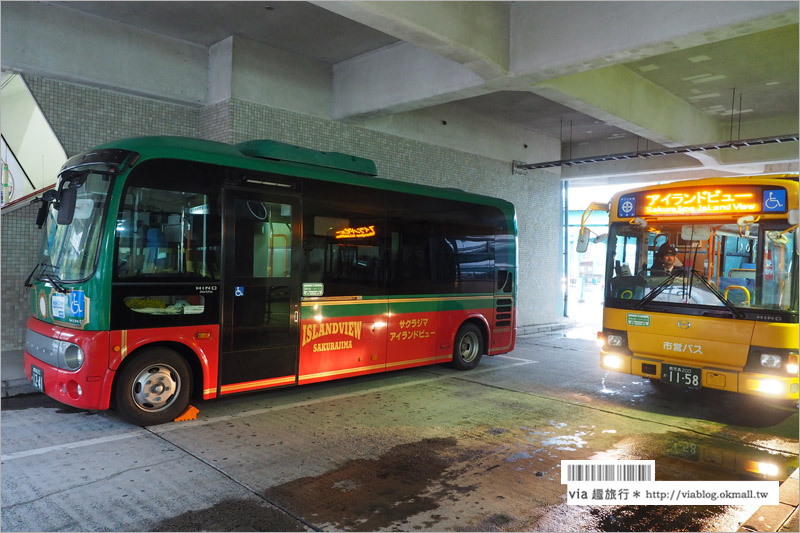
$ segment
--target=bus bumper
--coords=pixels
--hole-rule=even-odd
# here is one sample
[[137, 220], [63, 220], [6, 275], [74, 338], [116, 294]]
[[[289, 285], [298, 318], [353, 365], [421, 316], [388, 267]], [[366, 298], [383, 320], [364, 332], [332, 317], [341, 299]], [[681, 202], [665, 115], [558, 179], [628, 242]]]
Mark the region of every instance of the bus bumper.
[[[24, 356], [24, 368], [27, 379], [39, 390], [48, 396], [62, 403], [81, 409], [100, 410], [108, 409], [110, 402], [110, 393], [115, 371], [108, 369], [108, 332], [97, 332], [76, 330], [60, 327], [45, 323], [32, 317], [28, 322], [28, 332]], [[58, 341], [71, 343], [77, 345], [83, 350], [84, 358], [83, 364], [78, 370], [72, 371], [59, 366], [57, 352]], [[37, 380], [32, 379], [32, 372], [37, 372]], [[47, 339], [51, 340], [48, 347]]]
[[[767, 398], [797, 401], [800, 397], [800, 386], [797, 375], [793, 377], [745, 372], [740, 372], [732, 370], [712, 369], [701, 367], [701, 387], [747, 394]], [[658, 360], [610, 352], [601, 351], [601, 367], [607, 370], [630, 374], [658, 380], [661, 378], [661, 364], [671, 364], [681, 366], [688, 366], [685, 361]]]

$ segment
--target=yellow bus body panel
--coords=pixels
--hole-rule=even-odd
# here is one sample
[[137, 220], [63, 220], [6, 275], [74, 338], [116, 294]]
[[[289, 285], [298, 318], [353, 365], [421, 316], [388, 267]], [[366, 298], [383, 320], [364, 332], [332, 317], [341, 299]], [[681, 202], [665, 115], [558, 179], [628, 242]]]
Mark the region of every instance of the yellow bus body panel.
[[[608, 308], [604, 308], [604, 328], [626, 332], [628, 345], [632, 355], [614, 354], [620, 359], [619, 366], [607, 369], [660, 380], [662, 364], [668, 364], [701, 368], [702, 387], [765, 396], [759, 389], [763, 381], [781, 381], [786, 392], [779, 398], [798, 400], [798, 378], [754, 373], [744, 371], [751, 345], [766, 347], [798, 347], [798, 325], [735, 320], [723, 318], [703, 317]], [[604, 355], [612, 352], [603, 350]]]
[[794, 346], [796, 350], [798, 346], [800, 329], [797, 324], [791, 324], [760, 322], [756, 322], [751, 344], [755, 346], [783, 348], [788, 348]]

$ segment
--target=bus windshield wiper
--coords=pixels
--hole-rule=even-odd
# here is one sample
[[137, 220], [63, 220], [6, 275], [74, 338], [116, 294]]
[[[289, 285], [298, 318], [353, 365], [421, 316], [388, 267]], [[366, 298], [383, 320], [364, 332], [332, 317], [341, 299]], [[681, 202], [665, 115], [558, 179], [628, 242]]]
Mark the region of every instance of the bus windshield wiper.
[[42, 273], [42, 277], [47, 281], [52, 284], [54, 288], [57, 292], [67, 294], [65, 293], [71, 292], [66, 288], [59, 282], [55, 278], [45, 271]]
[[45, 262], [39, 262], [34, 268], [29, 275], [25, 282], [25, 287], [32, 287], [32, 283], [30, 281], [41, 266], [43, 269], [41, 277], [36, 279], [43, 279], [53, 285], [53, 286], [57, 292], [65, 294], [69, 292], [69, 289], [65, 288], [64, 285], [54, 278], [46, 269], [51, 268], [55, 271], [59, 270], [59, 267]]
[[646, 304], [650, 302], [660, 294], [665, 288], [669, 286], [676, 277], [683, 273], [676, 268], [670, 275], [657, 286], [646, 296], [637, 304], [636, 308], [640, 309]]
[[58, 267], [45, 262], [38, 262], [29, 274], [24, 282], [24, 286], [29, 288], [33, 286], [31, 281], [40, 267], [48, 268], [53, 268], [54, 270], [58, 270]]
[[719, 292], [710, 280], [705, 277], [701, 271], [691, 269], [692, 279], [696, 276], [703, 284], [713, 294], [730, 310], [734, 317], [741, 318], [744, 316], [742, 312]]
[[29, 288], [33, 286], [32, 282], [31, 284], [31, 279], [32, 279], [35, 273], [42, 264], [43, 263], [37, 263], [30, 273], [27, 277], [24, 283], [24, 287]]

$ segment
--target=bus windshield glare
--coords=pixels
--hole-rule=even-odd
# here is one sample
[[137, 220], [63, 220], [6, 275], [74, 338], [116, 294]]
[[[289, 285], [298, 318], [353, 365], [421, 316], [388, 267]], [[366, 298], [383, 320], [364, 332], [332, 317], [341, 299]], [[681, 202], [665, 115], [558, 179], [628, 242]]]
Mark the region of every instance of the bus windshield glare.
[[78, 187], [73, 223], [61, 225], [57, 223], [58, 211], [51, 203], [39, 255], [39, 263], [36, 271], [37, 279], [45, 279], [49, 281], [74, 282], [85, 280], [93, 274], [102, 233], [105, 211], [112, 179], [108, 174], [108, 165], [101, 164], [88, 171], [84, 183]]
[[798, 296], [794, 231], [785, 223], [736, 222], [689, 224], [676, 222], [643, 224], [624, 222], [611, 225], [608, 244], [610, 250], [607, 268], [607, 306], [646, 310], [652, 306], [667, 307], [678, 313], [681, 307], [707, 306], [733, 310], [755, 309], [798, 312]]

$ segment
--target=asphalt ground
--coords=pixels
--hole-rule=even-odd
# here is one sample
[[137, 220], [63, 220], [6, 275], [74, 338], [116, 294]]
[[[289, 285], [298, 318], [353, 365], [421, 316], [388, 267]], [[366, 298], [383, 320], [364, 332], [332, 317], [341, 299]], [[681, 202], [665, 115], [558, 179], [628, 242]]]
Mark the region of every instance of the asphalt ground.
[[601, 371], [588, 329], [521, 338], [512, 354], [484, 359], [475, 371], [459, 372], [442, 365], [199, 403], [198, 420], [145, 428], [132, 427], [112, 413], [74, 410], [37, 394], [4, 399], [0, 421], [2, 530], [9, 531], [290, 531], [301, 530], [494, 531], [498, 530], [621, 531], [659, 530], [680, 531], [773, 531], [792, 526], [791, 514], [783, 522], [775, 513], [797, 510], [796, 500], [781, 503], [768, 517], [756, 506], [613, 506], [605, 507], [567, 506], [560, 478], [561, 459], [656, 459], [656, 479], [741, 479], [741, 472], [724, 461], [717, 464], [675, 450], [703, 450], [709, 457], [738, 458], [758, 453], [779, 459], [782, 465], [797, 465], [798, 420], [796, 408], [755, 403], [739, 396], [706, 391], [668, 395], [638, 378]]

